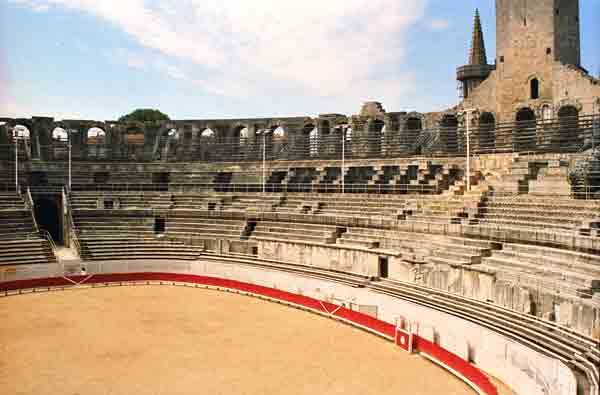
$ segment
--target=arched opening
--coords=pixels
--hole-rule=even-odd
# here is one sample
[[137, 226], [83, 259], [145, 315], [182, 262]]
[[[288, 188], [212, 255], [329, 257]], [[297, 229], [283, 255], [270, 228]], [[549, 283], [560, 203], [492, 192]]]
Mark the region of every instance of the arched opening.
[[495, 119], [494, 115], [490, 112], [483, 112], [479, 117], [478, 140], [478, 144], [477, 151], [483, 153], [495, 152]]
[[[23, 159], [30, 156], [31, 152], [31, 134], [29, 130], [26, 126], [21, 125], [17, 125], [12, 128], [10, 136], [13, 144], [17, 142], [19, 157]], [[12, 146], [11, 149], [12, 152]]]
[[537, 78], [533, 78], [530, 82], [530, 99], [539, 99], [540, 95], [540, 84], [538, 79]]
[[[312, 157], [312, 137], [318, 133], [313, 131], [317, 128], [313, 123], [306, 123], [303, 127], [300, 135], [296, 144], [297, 148], [297, 152], [300, 159], [304, 159]], [[316, 140], [319, 136], [315, 137], [315, 143], [319, 143]]]
[[53, 130], [52, 135], [52, 140], [60, 142], [67, 142], [69, 137], [67, 131], [61, 127], [57, 127]]
[[[267, 133], [263, 136], [264, 140], [260, 142], [265, 144], [266, 154], [267, 158], [274, 159], [283, 159], [287, 158], [289, 154], [288, 133], [285, 127], [281, 126], [275, 126], [271, 128], [271, 133]], [[262, 147], [261, 152], [262, 154]]]
[[517, 112], [515, 132], [513, 136], [513, 145], [515, 151], [535, 150], [536, 142], [536, 116], [533, 110], [527, 107], [521, 109]]
[[12, 138], [15, 139], [15, 138], [22, 139], [30, 139], [30, 132], [28, 128], [22, 125], [16, 125], [12, 130]]
[[86, 138], [87, 146], [87, 154], [88, 158], [106, 158], [106, 132], [100, 128], [96, 127], [91, 127], [87, 132]]
[[457, 134], [458, 120], [455, 114], [448, 114], [444, 115], [440, 123], [440, 135], [441, 139], [445, 144], [447, 152], [458, 152], [458, 136]]
[[319, 132], [317, 128], [316, 127], [310, 132], [309, 137], [310, 153], [310, 157], [318, 157], [319, 151]]
[[241, 125], [234, 128], [233, 133], [230, 140], [230, 145], [231, 149], [232, 157], [238, 160], [242, 160], [246, 157], [247, 151], [249, 132], [248, 128], [242, 125]]
[[569, 150], [576, 149], [580, 146], [579, 131], [579, 112], [577, 108], [571, 105], [565, 105], [560, 108], [558, 112], [559, 132], [559, 150]]
[[63, 244], [63, 238], [59, 205], [55, 200], [47, 198], [40, 198], [34, 200], [34, 213], [38, 227], [42, 230], [46, 230], [57, 244]]
[[215, 152], [213, 152], [216, 144], [216, 133], [210, 128], [208, 127], [200, 132], [199, 139], [199, 144], [197, 149], [200, 155], [199, 156], [201, 160], [209, 161], [215, 158]]
[[368, 145], [369, 149], [368, 151], [370, 157], [381, 156], [382, 154], [382, 146], [383, 132], [385, 127], [385, 123], [381, 120], [376, 119], [369, 122], [368, 135]]

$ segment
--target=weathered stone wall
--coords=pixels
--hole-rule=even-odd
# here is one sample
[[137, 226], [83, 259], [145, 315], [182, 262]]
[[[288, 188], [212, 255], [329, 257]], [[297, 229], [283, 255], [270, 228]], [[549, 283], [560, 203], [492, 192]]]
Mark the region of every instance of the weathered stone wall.
[[281, 240], [258, 240], [258, 257], [262, 259], [274, 260], [337, 271], [352, 273], [368, 276], [378, 276], [378, 260], [379, 254], [375, 252], [356, 248], [349, 248], [341, 246], [331, 246], [297, 242], [289, 242]]

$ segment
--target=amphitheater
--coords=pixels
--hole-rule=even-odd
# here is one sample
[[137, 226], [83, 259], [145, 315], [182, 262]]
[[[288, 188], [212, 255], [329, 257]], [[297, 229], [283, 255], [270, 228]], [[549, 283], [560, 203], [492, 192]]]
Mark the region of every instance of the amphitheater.
[[[357, 115], [324, 114], [314, 117], [196, 120], [131, 123], [108, 121], [0, 118], [0, 295], [1, 393], [121, 393], [197, 393], [199, 388], [212, 393], [286, 393], [537, 394], [600, 395], [600, 83], [580, 66], [578, 3], [546, 0], [531, 5], [538, 19], [521, 24], [522, 1], [497, 0], [497, 62], [488, 65], [479, 15], [475, 17], [469, 63], [456, 71], [463, 93], [459, 105], [440, 113], [389, 112], [378, 102], [366, 102]], [[545, 62], [530, 61], [518, 51], [528, 51]]]

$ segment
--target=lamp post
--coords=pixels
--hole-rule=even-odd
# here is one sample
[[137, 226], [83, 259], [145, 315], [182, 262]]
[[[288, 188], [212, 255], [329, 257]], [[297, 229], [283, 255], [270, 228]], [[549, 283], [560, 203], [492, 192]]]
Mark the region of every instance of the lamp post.
[[598, 129], [600, 122], [600, 99], [594, 101], [593, 120], [592, 141], [592, 152], [594, 152], [596, 147], [596, 138], [598, 134]]
[[266, 136], [268, 133], [272, 133], [272, 131], [267, 129], [265, 129], [259, 134], [262, 134], [263, 139], [262, 150], [262, 191], [264, 195], [266, 192]]
[[346, 193], [345, 192], [345, 147], [346, 133], [348, 129], [349, 128], [346, 127], [342, 128], [342, 159], [341, 174], [342, 178], [341, 182], [342, 186], [342, 194]]
[[466, 141], [467, 145], [466, 150], [466, 163], [467, 167], [466, 171], [467, 183], [467, 191], [471, 191], [471, 182], [470, 178], [471, 174], [470, 153], [470, 119], [472, 111], [473, 113], [477, 109], [466, 109], [462, 112], [466, 115]]
[[14, 131], [14, 128], [13, 130], [13, 135], [15, 146], [15, 189], [16, 193], [19, 193], [18, 182], [18, 140], [19, 142], [18, 132]]
[[68, 192], [72, 191], [71, 190], [72, 178], [72, 151], [71, 136], [72, 130], [68, 129], [67, 133], [68, 143]]

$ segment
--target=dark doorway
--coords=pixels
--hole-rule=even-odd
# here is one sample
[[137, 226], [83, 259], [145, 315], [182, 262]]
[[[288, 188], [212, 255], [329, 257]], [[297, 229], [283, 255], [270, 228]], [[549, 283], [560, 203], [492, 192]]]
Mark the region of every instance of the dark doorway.
[[448, 153], [454, 153], [458, 151], [458, 136], [457, 132], [458, 124], [458, 118], [454, 115], [445, 115], [442, 119], [440, 123], [440, 135], [441, 139], [445, 142], [446, 148]]
[[515, 133], [513, 137], [513, 143], [515, 151], [526, 151], [535, 149], [536, 145], [536, 116], [532, 109], [528, 108], [523, 108], [516, 114], [516, 124]]
[[560, 108], [558, 112], [559, 124], [559, 149], [561, 151], [567, 151], [579, 149], [581, 143], [578, 137], [579, 133], [579, 116], [577, 108], [571, 105], [567, 105]]
[[162, 173], [153, 173], [152, 176], [152, 182], [155, 186], [155, 190], [158, 191], [168, 191], [169, 189], [170, 178], [170, 174], [165, 172], [160, 172]]
[[495, 152], [495, 118], [493, 114], [489, 112], [485, 112], [480, 115], [479, 121], [478, 138], [478, 145], [476, 152], [486, 153]]
[[155, 217], [154, 229], [154, 233], [157, 234], [164, 234], [166, 229], [165, 218], [163, 217]]
[[388, 278], [389, 274], [389, 262], [388, 257], [381, 257], [380, 255], [379, 260], [379, 277], [382, 278]]
[[93, 180], [94, 184], [107, 184], [110, 178], [110, 173], [106, 172], [97, 172], [93, 174]]
[[34, 201], [34, 212], [37, 223], [40, 230], [46, 230], [52, 237], [56, 244], [63, 244], [63, 239], [61, 222], [59, 204], [51, 198], [39, 198]]
[[47, 185], [48, 183], [48, 174], [45, 172], [37, 171], [33, 171], [29, 173], [29, 182], [31, 186]]

